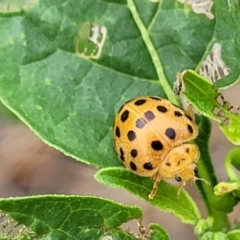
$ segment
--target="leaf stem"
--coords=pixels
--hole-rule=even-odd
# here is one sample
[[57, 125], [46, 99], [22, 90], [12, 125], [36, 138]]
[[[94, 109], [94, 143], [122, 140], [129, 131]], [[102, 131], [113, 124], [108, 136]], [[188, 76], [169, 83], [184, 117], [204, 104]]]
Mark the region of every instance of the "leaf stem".
[[[213, 225], [211, 230], [216, 231], [225, 231], [229, 229], [230, 228], [230, 224], [228, 219], [227, 212], [225, 204], [228, 205], [227, 203], [224, 203], [223, 198], [220, 198], [214, 195], [213, 191], [213, 187], [216, 185], [217, 181], [216, 176], [215, 176], [213, 167], [209, 161], [206, 165], [206, 161], [204, 159], [201, 159], [198, 164], [199, 173], [199, 177], [203, 178], [210, 182], [210, 186], [206, 184], [203, 182], [197, 181], [196, 184], [204, 202], [207, 211], [209, 215], [213, 217], [214, 221]], [[230, 201], [229, 205], [231, 205], [232, 201]]]
[[227, 213], [231, 211], [234, 206], [236, 201], [232, 195], [227, 195], [220, 198], [214, 195], [213, 188], [218, 182], [215, 174], [208, 148], [208, 144], [211, 130], [211, 125], [208, 119], [202, 116], [200, 121], [199, 126], [200, 131], [196, 142], [200, 149], [201, 153], [201, 158], [198, 163], [198, 176], [210, 182], [210, 186], [202, 182], [198, 181], [196, 183], [206, 207], [208, 214], [214, 218], [214, 222], [212, 230], [217, 231], [225, 231], [230, 228], [230, 224], [228, 218]]
[[176, 104], [179, 104], [176, 97], [173, 92], [170, 84], [166, 78], [164, 72], [162, 65], [159, 58], [158, 54], [148, 33], [148, 31], [140, 18], [136, 8], [134, 4], [133, 0], [127, 0], [129, 9], [132, 15], [134, 20], [140, 31], [142, 38], [145, 43], [151, 57], [156, 70], [159, 81], [162, 87], [163, 87], [168, 99], [172, 102]]

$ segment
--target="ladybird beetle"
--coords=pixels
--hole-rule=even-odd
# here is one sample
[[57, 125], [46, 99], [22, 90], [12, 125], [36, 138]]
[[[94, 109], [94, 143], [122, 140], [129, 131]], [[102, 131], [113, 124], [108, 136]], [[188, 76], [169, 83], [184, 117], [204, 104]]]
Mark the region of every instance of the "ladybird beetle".
[[194, 114], [189, 107], [186, 112], [184, 110], [165, 99], [153, 96], [144, 96], [135, 98], [125, 103], [119, 110], [116, 116], [113, 129], [113, 135], [115, 148], [119, 159], [123, 162], [126, 167], [136, 174], [145, 177], [151, 177], [154, 181], [153, 189], [149, 195], [149, 199], [153, 199], [158, 187], [158, 183], [163, 179], [170, 179], [174, 178], [181, 183], [179, 190], [184, 186], [187, 181], [193, 182], [198, 178], [195, 176], [197, 172], [197, 168], [196, 164], [199, 158], [199, 150], [196, 144], [186, 143], [196, 138], [198, 134], [198, 127], [194, 119]]

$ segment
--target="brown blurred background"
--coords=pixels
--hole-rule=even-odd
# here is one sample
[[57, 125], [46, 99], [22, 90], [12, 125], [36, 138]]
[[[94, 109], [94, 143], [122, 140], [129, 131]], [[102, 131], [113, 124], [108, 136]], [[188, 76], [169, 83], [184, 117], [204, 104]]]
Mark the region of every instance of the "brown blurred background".
[[[193, 240], [197, 239], [191, 226], [183, 224], [177, 219], [170, 214], [160, 212], [152, 207], [147, 203], [122, 190], [109, 188], [99, 184], [93, 178], [93, 174], [97, 171], [93, 167], [77, 162], [65, 156], [56, 150], [47, 146], [24, 125], [16, 121], [10, 121], [3, 118], [0, 122], [1, 133], [0, 144], [0, 197], [19, 196], [49, 193], [80, 194], [87, 195], [94, 195], [108, 198], [127, 204], [140, 206], [144, 213], [144, 225], [154, 222], [158, 223], [165, 227], [170, 234], [172, 240], [184, 239], [185, 240]], [[224, 157], [228, 151], [232, 146], [219, 129], [217, 125], [213, 123], [213, 130], [211, 135], [210, 150], [219, 180], [226, 180], [226, 175], [223, 163]], [[240, 82], [230, 89], [223, 92], [226, 99], [233, 105], [240, 105]], [[194, 198], [199, 206], [202, 210], [204, 216], [206, 216], [203, 205], [195, 186], [188, 186], [187, 189]], [[231, 223], [240, 216], [240, 207], [236, 207], [230, 215]], [[131, 222], [130, 226], [134, 230], [136, 224]]]

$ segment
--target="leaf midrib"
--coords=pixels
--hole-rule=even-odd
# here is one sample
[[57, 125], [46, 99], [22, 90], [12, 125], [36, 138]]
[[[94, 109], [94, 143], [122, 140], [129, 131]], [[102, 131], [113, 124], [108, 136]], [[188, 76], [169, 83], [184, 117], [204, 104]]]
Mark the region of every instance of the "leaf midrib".
[[128, 7], [137, 26], [141, 34], [143, 41], [144, 41], [152, 60], [158, 77], [158, 79], [162, 87], [163, 87], [168, 99], [172, 102], [178, 105], [178, 102], [176, 97], [173, 92], [169, 82], [166, 78], [163, 69], [160, 59], [156, 50], [150, 38], [148, 31], [145, 27], [140, 17], [134, 4], [133, 0], [127, 0]]

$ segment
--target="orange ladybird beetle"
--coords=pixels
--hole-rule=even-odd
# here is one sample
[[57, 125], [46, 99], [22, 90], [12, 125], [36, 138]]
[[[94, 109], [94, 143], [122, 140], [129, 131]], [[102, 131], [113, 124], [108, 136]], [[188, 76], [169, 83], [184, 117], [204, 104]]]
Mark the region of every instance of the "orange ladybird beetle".
[[153, 199], [158, 187], [158, 183], [163, 179], [170, 179], [175, 178], [176, 181], [181, 182], [179, 190], [185, 185], [187, 181], [194, 182], [199, 179], [195, 176], [197, 172], [197, 168], [196, 164], [199, 158], [200, 153], [197, 144], [185, 143], [196, 138], [198, 134], [198, 127], [195, 121], [193, 112], [189, 106], [186, 112], [166, 99], [153, 96], [143, 96], [131, 100], [125, 103], [119, 110], [116, 116], [113, 129], [113, 135], [115, 147], [119, 159], [123, 162], [126, 167], [136, 174], [145, 177], [151, 177], [154, 181], [153, 189], [149, 195], [149, 199]]

